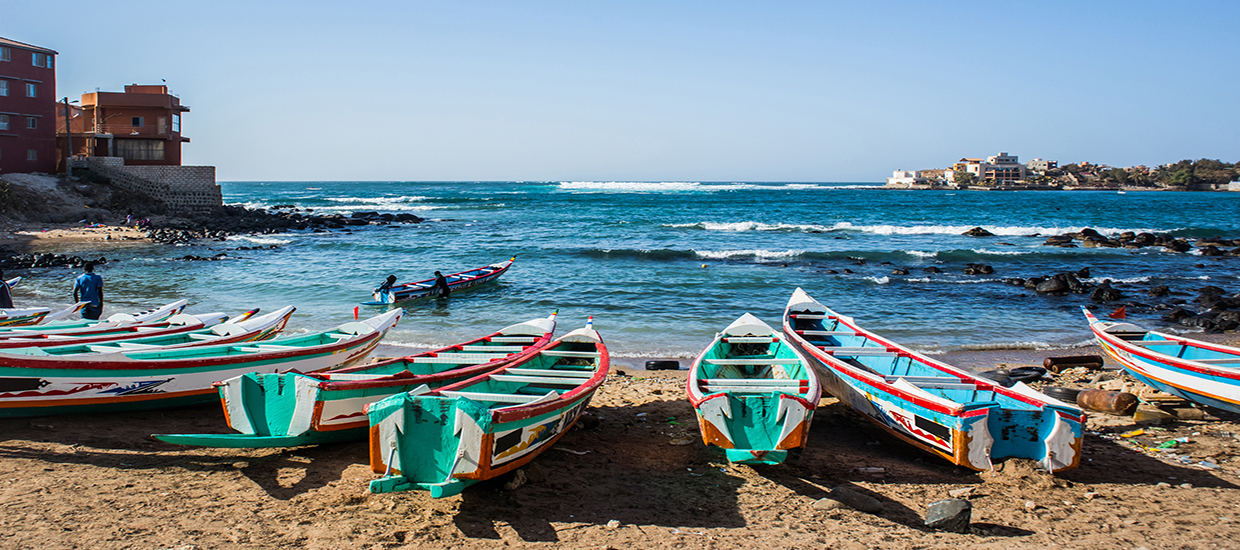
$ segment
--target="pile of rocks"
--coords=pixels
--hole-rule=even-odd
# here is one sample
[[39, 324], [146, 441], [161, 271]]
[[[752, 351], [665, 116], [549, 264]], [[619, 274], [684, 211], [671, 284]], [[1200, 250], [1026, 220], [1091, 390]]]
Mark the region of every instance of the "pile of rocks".
[[1183, 305], [1177, 305], [1173, 307], [1163, 316], [1163, 320], [1177, 323], [1184, 326], [1198, 327], [1210, 332], [1235, 330], [1240, 328], [1240, 293], [1229, 295], [1224, 289], [1214, 286], [1206, 286], [1199, 291], [1199, 296], [1193, 300], [1204, 310], [1198, 312], [1186, 307], [1187, 302], [1182, 300], [1175, 300]]
[[148, 238], [155, 242], [174, 244], [206, 239], [223, 240], [229, 235], [244, 234], [268, 234], [294, 230], [310, 230], [323, 231], [358, 226], [421, 223], [424, 219], [408, 213], [397, 214], [372, 212], [356, 212], [349, 216], [340, 214], [314, 215], [312, 209], [300, 209], [290, 205], [281, 205], [268, 211], [264, 209], [248, 209], [237, 206], [225, 206], [210, 214], [201, 215], [186, 219], [167, 220], [162, 227], [148, 231]]
[[73, 267], [80, 267], [89, 262], [100, 264], [106, 264], [108, 260], [104, 256], [93, 260], [74, 255], [55, 254], [51, 253], [27, 254], [16, 254], [6, 251], [0, 250], [0, 269], [6, 269], [38, 268], [68, 266]]
[[[1184, 239], [1179, 239], [1167, 234], [1156, 235], [1148, 232], [1137, 233], [1130, 231], [1123, 232], [1114, 237], [1108, 237], [1091, 228], [1086, 228], [1077, 233], [1068, 233], [1048, 237], [1042, 245], [1069, 248], [1081, 247], [1088, 248], [1098, 247], [1136, 249], [1147, 247], [1162, 247], [1167, 250], [1178, 252], [1187, 252], [1196, 246], [1204, 256], [1221, 256], [1225, 255], [1240, 256], [1240, 240], [1232, 240], [1215, 237], [1198, 240], [1194, 243]], [[1235, 247], [1229, 251], [1221, 250], [1227, 247]], [[1079, 241], [1080, 245], [1075, 244]]]

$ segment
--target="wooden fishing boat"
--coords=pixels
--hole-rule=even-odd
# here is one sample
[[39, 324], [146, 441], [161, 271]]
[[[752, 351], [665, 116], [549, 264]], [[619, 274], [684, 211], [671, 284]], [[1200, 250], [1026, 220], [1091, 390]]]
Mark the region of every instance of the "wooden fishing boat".
[[124, 351], [87, 355], [52, 357], [0, 354], [0, 417], [27, 416], [168, 407], [217, 400], [213, 382], [249, 372], [319, 371], [353, 364], [363, 360], [378, 344], [387, 331], [399, 321], [404, 310], [397, 309], [364, 321], [347, 323], [328, 331], [261, 342], [167, 349]]
[[1009, 458], [1024, 458], [1038, 461], [1047, 471], [1057, 472], [1079, 467], [1085, 416], [1082, 410], [1044, 395], [1019, 382], [1008, 389], [959, 368], [934, 360], [859, 327], [852, 318], [837, 314], [797, 288], [784, 312], [784, 332], [818, 370], [824, 389], [896, 437], [959, 465], [977, 470], [990, 470], [993, 461]]
[[10, 288], [14, 287], [22, 281], [23, 277], [17, 277], [4, 281]]
[[[64, 318], [76, 313], [89, 302], [80, 302], [57, 314], [49, 314], [41, 324], [0, 328], [0, 339], [15, 337], [24, 337], [33, 334], [47, 334], [60, 333], [87, 334], [93, 331], [105, 331], [120, 326], [133, 326], [162, 327], [168, 325], [168, 319], [183, 312], [188, 300], [179, 300], [154, 309], [135, 313], [119, 313], [111, 315], [105, 320], [68, 320]], [[70, 312], [65, 315], [60, 314]]]
[[40, 356], [66, 356], [146, 349], [188, 347], [265, 340], [275, 337], [284, 327], [295, 309], [292, 305], [275, 312], [251, 318], [256, 309], [241, 315], [237, 321], [228, 321], [228, 317], [219, 313], [199, 315], [180, 314], [170, 319], [167, 328], [139, 328], [124, 326], [90, 334], [36, 334], [23, 338], [19, 337], [0, 339], [0, 353]]
[[553, 445], [574, 424], [605, 379], [609, 369], [608, 351], [590, 322], [585, 328], [570, 332], [537, 353], [509, 363], [491, 372], [434, 390], [425, 385], [366, 406], [370, 421], [370, 459], [372, 471], [386, 476], [371, 482], [370, 491], [377, 493], [417, 489], [428, 490], [433, 497], [450, 496], [479, 481], [489, 479], [522, 466]]
[[537, 352], [549, 344], [555, 327], [555, 313], [547, 318], [533, 320], [507, 327], [492, 334], [455, 345], [409, 356], [319, 373], [287, 373], [279, 374], [249, 373], [216, 383], [229, 427], [241, 433], [221, 434], [154, 434], [156, 438], [169, 443], [217, 447], [280, 447], [366, 439], [370, 420], [363, 410], [364, 406], [389, 396], [424, 386], [435, 388], [467, 379]]
[[1240, 348], [1233, 347], [1147, 330], [1129, 322], [1100, 320], [1082, 306], [1083, 311], [1098, 342], [1108, 355], [1121, 364], [1125, 370], [1135, 378], [1159, 390], [1179, 396], [1192, 402], [1240, 413]]
[[[421, 281], [393, 285], [390, 290], [374, 292], [374, 301], [361, 303], [367, 306], [382, 306], [404, 301], [440, 295], [440, 291], [434, 287], [435, 278]], [[515, 260], [515, 256], [510, 260], [445, 276], [450, 291], [454, 292], [486, 283], [497, 279], [509, 269]]]
[[704, 443], [723, 448], [729, 461], [736, 463], [780, 464], [785, 460], [789, 450], [804, 447], [821, 391], [817, 376], [802, 354], [785, 340], [783, 335], [747, 312], [722, 331], [693, 362], [688, 375], [687, 390], [690, 402], [695, 408]]

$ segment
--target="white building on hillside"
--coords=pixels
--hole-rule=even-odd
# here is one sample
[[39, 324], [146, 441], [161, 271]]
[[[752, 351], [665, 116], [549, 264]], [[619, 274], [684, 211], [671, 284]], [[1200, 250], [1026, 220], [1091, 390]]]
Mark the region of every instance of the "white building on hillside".
[[914, 185], [926, 183], [926, 179], [921, 177], [920, 173], [916, 171], [895, 170], [892, 177], [887, 178], [887, 187], [911, 187]]

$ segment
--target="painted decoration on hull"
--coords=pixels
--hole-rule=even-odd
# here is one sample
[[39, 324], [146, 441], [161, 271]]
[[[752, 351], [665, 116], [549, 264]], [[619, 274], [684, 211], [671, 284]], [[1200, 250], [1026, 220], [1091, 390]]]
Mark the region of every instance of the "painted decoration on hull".
[[590, 399], [584, 399], [559, 416], [537, 424], [495, 434], [490, 467], [494, 468], [521, 457], [537, 449], [570, 427], [582, 413], [588, 405]]

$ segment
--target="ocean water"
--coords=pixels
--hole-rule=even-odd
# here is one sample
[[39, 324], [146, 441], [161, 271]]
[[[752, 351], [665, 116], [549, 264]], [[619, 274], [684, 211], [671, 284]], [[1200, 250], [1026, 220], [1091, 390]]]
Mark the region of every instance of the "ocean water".
[[[1150, 284], [1166, 284], [1189, 299], [1205, 284], [1240, 292], [1240, 259], [1169, 253], [1158, 249], [1066, 249], [1041, 246], [1046, 236], [1091, 227], [1103, 232], [1144, 231], [1187, 237], [1240, 237], [1240, 193], [977, 192], [883, 190], [867, 184], [631, 182], [223, 182], [225, 203], [259, 207], [292, 204], [318, 213], [409, 212], [428, 219], [427, 223], [363, 227], [327, 233], [302, 232], [249, 236], [191, 246], [135, 245], [100, 251], [114, 261], [99, 270], [107, 282], [108, 313], [183, 297], [191, 299], [191, 311], [237, 312], [255, 307], [271, 310], [291, 303], [299, 308], [289, 329], [315, 331], [352, 319], [354, 309], [390, 273], [405, 281], [429, 278], [435, 270], [450, 273], [518, 257], [513, 269], [496, 283], [452, 295], [451, 300], [402, 303], [409, 314], [384, 342], [408, 347], [444, 346], [559, 309], [560, 333], [579, 327], [590, 314], [614, 355], [632, 357], [691, 357], [733, 319], [749, 311], [776, 327], [790, 293], [799, 286], [828, 306], [891, 338], [929, 352], [993, 348], [1063, 348], [1085, 343], [1090, 335], [1078, 308], [1088, 296], [1047, 297], [1001, 282], [1002, 278], [1039, 276], [1089, 267], [1096, 282], [1108, 278], [1139, 302]], [[16, 295], [40, 303], [67, 303], [74, 271], [32, 270]], [[967, 263], [991, 264], [994, 275], [963, 275]], [[229, 259], [207, 263], [176, 260], [186, 255], [210, 256], [222, 251]], [[1152, 326], [1163, 326], [1156, 313], [1137, 313], [1131, 319]], [[979, 225], [997, 235], [989, 238], [965, 237], [961, 232]], [[930, 265], [944, 270], [936, 275], [922, 271]], [[909, 276], [891, 274], [896, 267], [910, 270]], [[362, 307], [364, 317], [382, 310]], [[276, 249], [235, 250], [260, 245]]]

